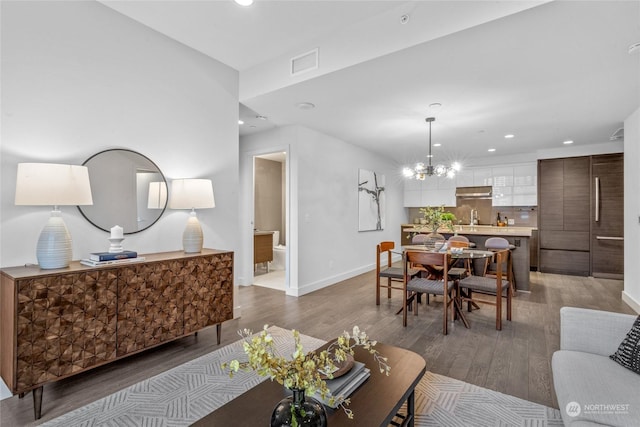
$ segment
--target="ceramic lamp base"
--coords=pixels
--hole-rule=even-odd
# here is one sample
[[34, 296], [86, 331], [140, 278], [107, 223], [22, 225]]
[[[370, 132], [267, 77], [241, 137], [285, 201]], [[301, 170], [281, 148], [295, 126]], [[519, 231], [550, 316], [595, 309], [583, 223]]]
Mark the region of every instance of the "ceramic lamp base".
[[50, 269], [63, 268], [68, 266], [72, 258], [72, 240], [59, 210], [53, 210], [47, 223], [41, 233], [37, 245], [36, 254], [39, 266], [43, 269]]
[[185, 253], [196, 253], [201, 252], [203, 245], [203, 234], [202, 229], [196, 215], [195, 211], [192, 211], [183, 234], [183, 248]]

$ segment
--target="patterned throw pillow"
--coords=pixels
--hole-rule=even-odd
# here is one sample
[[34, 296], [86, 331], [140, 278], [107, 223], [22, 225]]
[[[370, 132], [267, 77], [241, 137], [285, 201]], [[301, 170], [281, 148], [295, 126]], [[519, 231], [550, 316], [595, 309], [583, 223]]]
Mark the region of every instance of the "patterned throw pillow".
[[640, 316], [638, 316], [631, 329], [620, 345], [618, 349], [610, 358], [625, 367], [639, 374], [640, 374]]

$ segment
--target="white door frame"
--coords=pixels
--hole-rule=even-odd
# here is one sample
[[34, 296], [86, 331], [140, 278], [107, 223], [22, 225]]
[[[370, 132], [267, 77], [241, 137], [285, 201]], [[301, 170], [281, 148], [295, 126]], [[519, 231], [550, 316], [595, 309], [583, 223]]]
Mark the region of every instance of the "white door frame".
[[242, 270], [237, 282], [242, 286], [252, 285], [254, 268], [253, 259], [253, 241], [255, 193], [254, 176], [254, 157], [275, 152], [286, 152], [285, 175], [285, 243], [286, 248], [285, 257], [285, 290], [287, 294], [297, 294], [291, 292], [291, 286], [297, 287], [294, 279], [297, 275], [296, 241], [294, 227], [292, 227], [292, 218], [296, 216], [292, 211], [292, 206], [295, 206], [292, 199], [291, 182], [291, 152], [289, 144], [248, 151], [241, 153], [241, 174], [240, 178], [242, 195], [240, 199], [241, 206], [240, 213], [240, 228], [243, 251], [246, 259], [241, 262]]

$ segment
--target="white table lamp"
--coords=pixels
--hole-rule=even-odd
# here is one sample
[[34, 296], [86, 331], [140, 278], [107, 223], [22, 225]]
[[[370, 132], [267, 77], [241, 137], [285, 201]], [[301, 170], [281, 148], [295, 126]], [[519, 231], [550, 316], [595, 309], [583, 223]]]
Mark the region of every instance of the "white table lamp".
[[53, 206], [50, 218], [42, 231], [38, 240], [36, 252], [38, 263], [42, 269], [51, 269], [67, 267], [72, 259], [72, 244], [71, 237], [61, 216], [58, 206], [71, 205], [93, 205], [89, 177], [88, 168], [84, 166], [40, 163], [18, 163], [15, 200], [15, 205], [30, 205], [37, 206], [46, 205]]
[[215, 203], [212, 182], [208, 179], [177, 179], [172, 181], [169, 202], [170, 209], [191, 209], [191, 214], [183, 234], [183, 248], [185, 253], [195, 253], [202, 251], [203, 241], [203, 234], [202, 229], [196, 215], [195, 209], [210, 208], [215, 207]]

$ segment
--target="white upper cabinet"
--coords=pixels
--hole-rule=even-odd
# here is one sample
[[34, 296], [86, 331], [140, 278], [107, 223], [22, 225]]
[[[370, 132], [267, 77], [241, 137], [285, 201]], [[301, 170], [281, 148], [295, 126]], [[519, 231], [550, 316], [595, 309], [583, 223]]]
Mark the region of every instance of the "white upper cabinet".
[[473, 170], [464, 169], [456, 174], [456, 187], [467, 187], [474, 186], [474, 174]]
[[528, 163], [514, 166], [513, 199], [513, 206], [533, 206], [537, 205], [537, 163]]
[[474, 177], [473, 186], [492, 186], [492, 168], [474, 168], [473, 173]]
[[528, 163], [504, 165], [493, 167], [466, 168], [459, 172], [454, 179], [443, 177], [428, 177], [423, 181], [413, 180], [406, 180], [404, 184], [404, 207], [438, 206], [442, 205], [449, 206], [456, 206], [455, 188], [473, 186], [492, 186], [493, 192], [493, 206], [537, 206], [537, 162], [528, 162]]
[[492, 191], [493, 195], [492, 202], [492, 206], [513, 206], [513, 200], [512, 196], [514, 176], [514, 167], [497, 167], [492, 169]]

